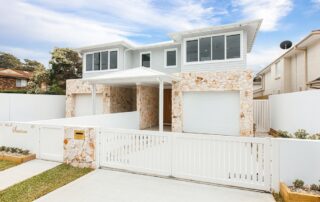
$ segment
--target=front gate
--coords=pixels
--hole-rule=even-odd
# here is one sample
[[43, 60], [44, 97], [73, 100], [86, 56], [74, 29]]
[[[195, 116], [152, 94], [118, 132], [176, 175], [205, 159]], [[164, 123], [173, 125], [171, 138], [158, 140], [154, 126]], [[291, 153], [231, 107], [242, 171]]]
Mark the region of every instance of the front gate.
[[264, 138], [243, 137], [195, 134], [164, 132], [118, 129], [102, 129], [100, 139], [100, 166], [150, 174], [154, 175], [169, 176], [180, 178], [240, 187], [270, 191], [270, 138]]

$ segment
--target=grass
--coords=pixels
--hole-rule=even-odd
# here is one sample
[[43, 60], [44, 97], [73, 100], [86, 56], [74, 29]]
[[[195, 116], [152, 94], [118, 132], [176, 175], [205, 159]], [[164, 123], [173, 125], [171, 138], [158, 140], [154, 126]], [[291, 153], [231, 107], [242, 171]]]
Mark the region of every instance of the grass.
[[15, 166], [18, 164], [10, 161], [0, 160], [0, 171], [2, 171]]
[[284, 202], [284, 201], [280, 194], [278, 193], [273, 193], [273, 196], [276, 202]]
[[92, 169], [86, 168], [76, 168], [66, 164], [62, 164], [58, 166], [40, 174], [21, 182], [10, 187], [0, 192], [0, 202], [11, 202], [13, 201], [18, 202], [29, 202], [34, 200], [58, 188], [63, 186], [88, 173], [92, 171]]

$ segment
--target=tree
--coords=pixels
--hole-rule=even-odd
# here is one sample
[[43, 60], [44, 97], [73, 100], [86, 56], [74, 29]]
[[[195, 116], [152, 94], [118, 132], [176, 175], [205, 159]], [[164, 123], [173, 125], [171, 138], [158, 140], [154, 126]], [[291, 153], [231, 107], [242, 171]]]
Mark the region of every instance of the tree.
[[18, 69], [22, 67], [22, 63], [21, 62], [18, 58], [13, 55], [8, 53], [0, 52], [0, 68], [9, 68]]
[[47, 89], [42, 89], [42, 85], [47, 85], [49, 82], [50, 73], [49, 70], [45, 69], [45, 68], [42, 64], [38, 63], [41, 65], [39, 65], [33, 70], [33, 74], [29, 82], [28, 83], [28, 93], [33, 93], [37, 94], [46, 92]]
[[55, 86], [55, 89], [59, 88], [65, 91], [66, 87], [66, 80], [69, 79], [74, 79], [81, 78], [82, 74], [82, 61], [77, 52], [67, 48], [56, 48], [51, 52], [52, 56], [52, 57], [49, 63], [51, 66], [50, 74], [51, 86]]
[[27, 71], [33, 71], [40, 68], [40, 69], [44, 69], [45, 68], [44, 65], [39, 62], [35, 60], [24, 59], [24, 61], [25, 61], [21, 67], [22, 68], [18, 68], [16, 69]]

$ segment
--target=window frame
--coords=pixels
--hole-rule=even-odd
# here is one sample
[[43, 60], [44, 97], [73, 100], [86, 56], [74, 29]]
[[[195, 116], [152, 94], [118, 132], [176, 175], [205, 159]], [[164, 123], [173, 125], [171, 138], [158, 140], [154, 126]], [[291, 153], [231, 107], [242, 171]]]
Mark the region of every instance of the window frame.
[[142, 65], [142, 55], [145, 54], [150, 54], [150, 67], [146, 67], [144, 68], [148, 68], [152, 69], [152, 52], [150, 51], [146, 51], [144, 52], [140, 52], [140, 58], [139, 56], [140, 60], [140, 67], [145, 67], [143, 66]]
[[[183, 47], [184, 45], [183, 52], [183, 64], [186, 65], [205, 64], [219, 63], [224, 62], [228, 62], [239, 61], [243, 60], [244, 51], [243, 48], [243, 31], [235, 31], [233, 32], [228, 32], [216, 34], [203, 35], [195, 37], [184, 38], [183, 41]], [[205, 61], [200, 61], [200, 38], [202, 38], [211, 37], [211, 48], [212, 50], [212, 37], [216, 36], [222, 36], [220, 35], [224, 35], [224, 46], [225, 44], [224, 51], [224, 59], [214, 60], [212, 60], [213, 56], [213, 51], [211, 50], [211, 60]], [[240, 58], [237, 58], [227, 59], [227, 36], [233, 35], [237, 35], [238, 33], [240, 36]], [[187, 41], [191, 41], [189, 40], [198, 40], [198, 61], [194, 62], [187, 62]]]
[[[173, 68], [177, 68], [177, 64], [178, 60], [177, 55], [178, 57], [178, 48], [167, 48], [169, 49], [164, 49], [164, 68], [169, 68], [167, 69]], [[175, 53], [176, 57], [176, 65], [172, 66], [167, 66], [167, 52], [170, 51], [175, 51], [176, 55]]]
[[[110, 72], [119, 70], [119, 48], [114, 48], [110, 49], [104, 49], [97, 51], [92, 51], [84, 53], [83, 60], [84, 60], [83, 63], [84, 64], [86, 65], [83, 65], [83, 72], [86, 73], [104, 72]], [[110, 69], [110, 51], [117, 51], [117, 68], [115, 69]], [[108, 51], [108, 63], [107, 65], [108, 69], [102, 70], [102, 61], [101, 52], [105, 52]], [[100, 69], [98, 70], [94, 70], [94, 53], [98, 53], [99, 51], [100, 55]], [[93, 54], [92, 61], [93, 66], [91, 71], [87, 71], [86, 64], [86, 56], [89, 54]]]
[[281, 78], [281, 73], [279, 72], [280, 70], [279, 69], [279, 65], [280, 61], [277, 61], [274, 63], [275, 67], [275, 72], [274, 70], [275, 74], [275, 80], [277, 80]]

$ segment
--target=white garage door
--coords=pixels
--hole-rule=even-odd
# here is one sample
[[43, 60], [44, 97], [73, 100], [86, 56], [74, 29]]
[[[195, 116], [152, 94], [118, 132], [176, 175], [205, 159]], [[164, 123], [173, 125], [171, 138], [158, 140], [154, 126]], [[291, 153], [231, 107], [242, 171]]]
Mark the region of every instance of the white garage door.
[[239, 126], [240, 100], [238, 91], [219, 92], [215, 91], [215, 92], [210, 91], [208, 92], [185, 92], [183, 96], [183, 132], [198, 133], [219, 134], [224, 135], [239, 135]]
[[[92, 115], [92, 99], [91, 94], [80, 94], [75, 96], [75, 116], [81, 116]], [[101, 94], [97, 94], [96, 97], [96, 114], [102, 114], [103, 112], [103, 107], [102, 96]]]

